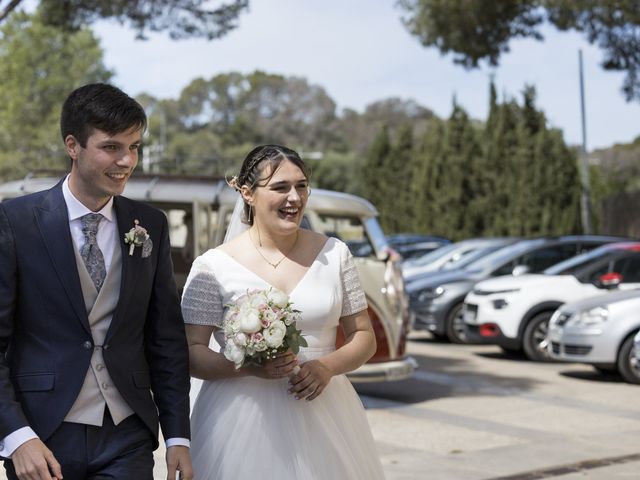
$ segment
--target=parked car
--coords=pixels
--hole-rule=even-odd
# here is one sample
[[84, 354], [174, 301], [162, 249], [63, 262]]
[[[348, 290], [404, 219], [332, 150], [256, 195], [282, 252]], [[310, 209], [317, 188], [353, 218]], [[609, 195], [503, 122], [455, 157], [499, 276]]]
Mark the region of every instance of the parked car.
[[541, 274], [528, 274], [516, 277], [504, 277], [486, 280], [478, 283], [465, 299], [463, 314], [468, 337], [472, 342], [495, 344], [507, 351], [523, 351], [531, 361], [544, 361], [549, 359], [546, 336], [549, 320], [556, 309], [563, 304], [602, 294], [608, 289], [616, 288], [625, 289], [640, 288], [640, 242], [630, 243], [615, 243], [603, 246], [550, 267]]
[[556, 263], [604, 244], [621, 241], [620, 237], [596, 236], [564, 236], [523, 240], [500, 249], [468, 265], [463, 269], [442, 273], [407, 283], [406, 288], [410, 298], [410, 306], [414, 317], [413, 328], [427, 330], [437, 337], [446, 338], [453, 343], [464, 343], [468, 342], [462, 311], [464, 299], [477, 283], [488, 278], [506, 275], [515, 275], [540, 272]]
[[[315, 188], [309, 199], [302, 226], [344, 240], [347, 245], [353, 246], [354, 258], [368, 302], [368, 310], [377, 340], [377, 351], [371, 360], [349, 375], [353, 381], [399, 380], [411, 376], [417, 364], [406, 353], [407, 336], [410, 326], [409, 310], [399, 263], [388, 254], [386, 238], [377, 221], [377, 212], [371, 203], [357, 196]], [[197, 177], [153, 176], [136, 175], [130, 178], [124, 192], [125, 196], [148, 203], [164, 211], [168, 218], [172, 260], [177, 284], [182, 290], [194, 257], [222, 243], [238, 194], [230, 188], [223, 179]], [[0, 184], [0, 199], [22, 195], [52, 187], [60, 178], [29, 176], [23, 180]], [[344, 341], [339, 328], [338, 344]]]
[[631, 355], [630, 364], [632, 368], [635, 372], [640, 372], [640, 329], [636, 335], [635, 334], [634, 340], [634, 344]]
[[401, 255], [404, 260], [418, 257], [430, 252], [438, 249], [443, 246], [452, 243], [449, 239], [439, 236], [412, 234], [396, 234], [387, 236], [387, 245]]
[[498, 249], [510, 244], [514, 243], [520, 239], [513, 237], [498, 237], [494, 238], [479, 238], [467, 239], [446, 245], [421, 256], [412, 258], [402, 263], [402, 271], [406, 282], [410, 282], [432, 272], [462, 268], [472, 262]]
[[640, 368], [637, 350], [634, 350], [634, 336], [640, 342], [640, 291], [619, 291], [563, 305], [552, 315], [549, 326], [549, 347], [551, 356], [557, 360], [589, 364], [602, 372], [616, 371], [629, 383], [640, 384]]

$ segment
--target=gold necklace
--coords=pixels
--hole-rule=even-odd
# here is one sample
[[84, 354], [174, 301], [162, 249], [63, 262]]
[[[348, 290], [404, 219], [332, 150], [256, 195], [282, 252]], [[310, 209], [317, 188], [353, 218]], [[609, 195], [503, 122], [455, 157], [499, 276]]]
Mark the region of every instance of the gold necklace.
[[296, 232], [296, 237], [291, 247], [278, 261], [274, 263], [268, 260], [260, 250], [254, 241], [250, 231], [249, 232], [250, 239], [252, 244], [257, 252], [262, 258], [268, 264], [275, 269], [276, 269], [293, 250], [297, 243], [299, 229]]

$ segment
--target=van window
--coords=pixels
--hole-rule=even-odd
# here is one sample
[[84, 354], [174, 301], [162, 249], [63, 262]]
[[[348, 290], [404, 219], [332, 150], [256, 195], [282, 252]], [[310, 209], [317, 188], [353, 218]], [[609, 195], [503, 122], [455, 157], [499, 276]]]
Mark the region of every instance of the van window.
[[320, 224], [320, 232], [328, 236], [337, 238], [346, 243], [353, 256], [362, 257], [372, 256], [374, 251], [364, 226], [359, 217], [342, 216], [327, 214], [319, 214]]

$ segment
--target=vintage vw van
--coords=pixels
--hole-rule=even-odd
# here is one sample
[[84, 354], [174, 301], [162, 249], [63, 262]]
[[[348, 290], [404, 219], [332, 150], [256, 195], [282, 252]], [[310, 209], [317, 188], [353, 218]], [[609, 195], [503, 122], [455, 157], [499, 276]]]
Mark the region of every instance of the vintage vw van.
[[[406, 355], [405, 349], [410, 322], [408, 306], [398, 262], [387, 248], [385, 237], [377, 221], [377, 212], [371, 203], [354, 195], [318, 189], [314, 189], [309, 199], [302, 226], [341, 239], [349, 246], [354, 256], [369, 306], [368, 311], [376, 334], [377, 352], [371, 360], [349, 375], [352, 381], [378, 381], [403, 379], [412, 375], [416, 365], [414, 360]], [[169, 224], [172, 260], [178, 287], [183, 287], [194, 257], [221, 243], [238, 195], [220, 178], [136, 175], [129, 179], [123, 195], [130, 198], [146, 202], [166, 212]], [[31, 175], [22, 180], [0, 184], [0, 200], [51, 188], [64, 174], [51, 176]], [[344, 342], [340, 334], [337, 343]]]

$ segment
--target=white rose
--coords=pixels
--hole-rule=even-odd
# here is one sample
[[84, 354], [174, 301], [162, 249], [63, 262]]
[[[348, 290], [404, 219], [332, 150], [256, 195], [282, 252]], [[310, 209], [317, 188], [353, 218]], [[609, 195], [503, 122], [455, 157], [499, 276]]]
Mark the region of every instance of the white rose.
[[247, 335], [245, 333], [239, 332], [234, 337], [234, 343], [239, 346], [246, 346], [248, 339]]
[[227, 359], [235, 364], [237, 369], [241, 366], [244, 360], [245, 356], [245, 352], [243, 348], [238, 346], [232, 341], [225, 344], [224, 355]]
[[275, 306], [281, 308], [285, 308], [289, 302], [289, 296], [280, 290], [272, 288], [268, 291], [267, 296], [267, 300], [271, 302]]
[[259, 316], [259, 312], [257, 310], [248, 308], [241, 310], [240, 323], [240, 331], [246, 333], [253, 333], [258, 332], [262, 328], [261, 323]]
[[273, 348], [277, 348], [281, 346], [284, 338], [286, 334], [286, 325], [281, 321], [274, 321], [264, 332], [264, 338], [268, 347]]

